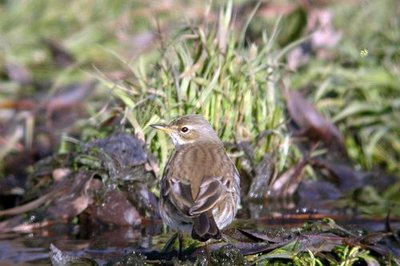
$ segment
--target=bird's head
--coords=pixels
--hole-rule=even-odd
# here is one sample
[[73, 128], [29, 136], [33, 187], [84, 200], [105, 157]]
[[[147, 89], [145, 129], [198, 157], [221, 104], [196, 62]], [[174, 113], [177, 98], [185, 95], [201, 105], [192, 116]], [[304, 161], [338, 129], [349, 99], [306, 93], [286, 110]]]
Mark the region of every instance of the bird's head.
[[192, 114], [194, 115], [187, 115], [177, 118], [169, 123], [167, 124], [156, 124], [150, 125], [154, 128], [161, 130], [165, 132], [172, 138], [173, 142], [176, 147], [183, 145], [192, 143], [208, 141], [213, 142], [221, 142], [218, 137], [216, 133], [211, 126], [208, 121], [201, 116]]

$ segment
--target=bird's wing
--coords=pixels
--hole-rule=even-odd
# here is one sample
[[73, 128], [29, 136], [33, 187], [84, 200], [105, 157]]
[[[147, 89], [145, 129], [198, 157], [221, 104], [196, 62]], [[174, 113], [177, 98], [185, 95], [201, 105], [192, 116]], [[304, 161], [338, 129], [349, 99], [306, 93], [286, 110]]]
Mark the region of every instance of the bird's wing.
[[179, 210], [186, 215], [190, 215], [189, 212], [190, 207], [192, 206], [194, 202], [193, 199], [190, 184], [187, 184], [178, 179], [170, 178], [166, 181], [165, 189], [166, 187], [167, 189], [164, 194], [164, 197], [168, 197], [169, 199], [177, 208]]
[[226, 186], [222, 181], [222, 177], [204, 177], [200, 187], [199, 192], [192, 206], [190, 207], [189, 212], [190, 215], [195, 215], [203, 213], [208, 211], [211, 209], [225, 196]]
[[166, 166], [163, 178], [162, 177], [161, 193], [162, 197], [166, 200], [170, 201], [176, 208], [186, 215], [189, 215], [189, 209], [193, 204], [193, 199], [191, 191], [191, 187], [190, 183], [185, 180], [186, 179], [179, 178], [179, 172], [176, 172], [172, 169], [177, 169], [170, 165], [177, 161], [180, 162], [180, 160], [175, 160], [176, 154], [175, 152], [170, 158]]

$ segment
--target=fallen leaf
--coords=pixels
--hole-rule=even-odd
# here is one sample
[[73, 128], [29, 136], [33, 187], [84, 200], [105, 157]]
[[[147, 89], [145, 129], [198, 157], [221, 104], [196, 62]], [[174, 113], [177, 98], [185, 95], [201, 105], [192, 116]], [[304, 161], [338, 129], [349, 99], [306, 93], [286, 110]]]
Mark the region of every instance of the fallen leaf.
[[92, 202], [92, 196], [89, 192], [90, 189], [94, 189], [96, 187], [95, 183], [97, 182], [90, 174], [83, 172], [78, 172], [69, 179], [63, 189], [61, 193], [53, 200], [51, 205], [48, 207], [47, 211], [50, 217], [57, 219], [68, 219], [78, 215], [84, 211]]
[[133, 207], [120, 191], [114, 190], [107, 190], [103, 196], [103, 200], [97, 202], [88, 209], [88, 211], [92, 217], [92, 219], [97, 219], [103, 223], [124, 226], [128, 226], [137, 225], [141, 223], [141, 218], [135, 207]]
[[321, 141], [332, 151], [336, 151], [342, 154], [347, 154], [342, 135], [336, 127], [326, 119], [304, 98], [302, 94], [296, 91], [290, 91], [285, 88], [284, 96], [286, 100], [289, 113], [293, 121], [299, 129], [296, 133], [309, 139], [310, 141], [315, 142]]
[[274, 196], [282, 197], [286, 197], [295, 193], [297, 189], [303, 178], [304, 172], [304, 168], [308, 162], [308, 157], [304, 157], [300, 160], [293, 166], [277, 177], [269, 187], [269, 191], [270, 191], [269, 195]]
[[[324, 160], [313, 159], [308, 162], [312, 165], [314, 169], [325, 170], [327, 171], [328, 175], [326, 176], [329, 180], [333, 180], [335, 184], [339, 187], [342, 192], [350, 191], [367, 185], [366, 180], [367, 174], [360, 171], [354, 169], [348, 165], [336, 163], [331, 163]], [[322, 173], [324, 171], [319, 171]]]
[[30, 70], [21, 64], [20, 64], [16, 62], [5, 62], [5, 67], [8, 77], [12, 80], [16, 82], [20, 85], [22, 86], [26, 86], [32, 83], [33, 81], [33, 76]]
[[46, 45], [50, 52], [52, 56], [54, 62], [57, 66], [62, 67], [67, 67], [71, 65], [75, 60], [73, 55], [69, 52], [58, 42], [54, 40], [50, 39], [43, 39], [43, 43]]

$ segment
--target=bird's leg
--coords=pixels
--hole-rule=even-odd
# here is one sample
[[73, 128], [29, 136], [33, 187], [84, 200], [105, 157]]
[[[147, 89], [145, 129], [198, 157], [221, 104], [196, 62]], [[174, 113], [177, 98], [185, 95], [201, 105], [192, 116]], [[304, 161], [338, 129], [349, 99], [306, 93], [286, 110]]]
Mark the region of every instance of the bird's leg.
[[183, 234], [180, 232], [178, 232], [178, 236], [179, 248], [178, 256], [180, 260], [182, 258], [182, 254], [183, 238]]
[[163, 253], [167, 253], [171, 248], [175, 242], [177, 238], [179, 233], [175, 233], [166, 243], [163, 248], [161, 252]]
[[207, 240], [204, 244], [204, 246], [203, 246], [207, 261], [207, 265], [210, 266], [211, 266], [211, 257], [208, 247], [208, 243], [206, 242], [208, 242]]
[[221, 241], [225, 242], [226, 243], [231, 244], [232, 242], [230, 235], [226, 234], [223, 232], [221, 232]]

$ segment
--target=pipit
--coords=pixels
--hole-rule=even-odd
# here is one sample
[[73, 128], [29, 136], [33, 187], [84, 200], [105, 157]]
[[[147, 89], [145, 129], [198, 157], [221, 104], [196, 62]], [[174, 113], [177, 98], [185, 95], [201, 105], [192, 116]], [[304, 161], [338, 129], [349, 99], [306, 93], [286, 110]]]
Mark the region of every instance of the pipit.
[[211, 238], [220, 240], [221, 236], [220, 230], [230, 224], [236, 215], [240, 199], [240, 178], [236, 168], [228, 156], [221, 141], [207, 120], [199, 115], [188, 115], [177, 118], [168, 124], [156, 124], [151, 126], [166, 132], [172, 138], [175, 148], [165, 168], [161, 182], [160, 211], [163, 222], [178, 232], [181, 240], [181, 233], [190, 232], [193, 238], [204, 242]]

